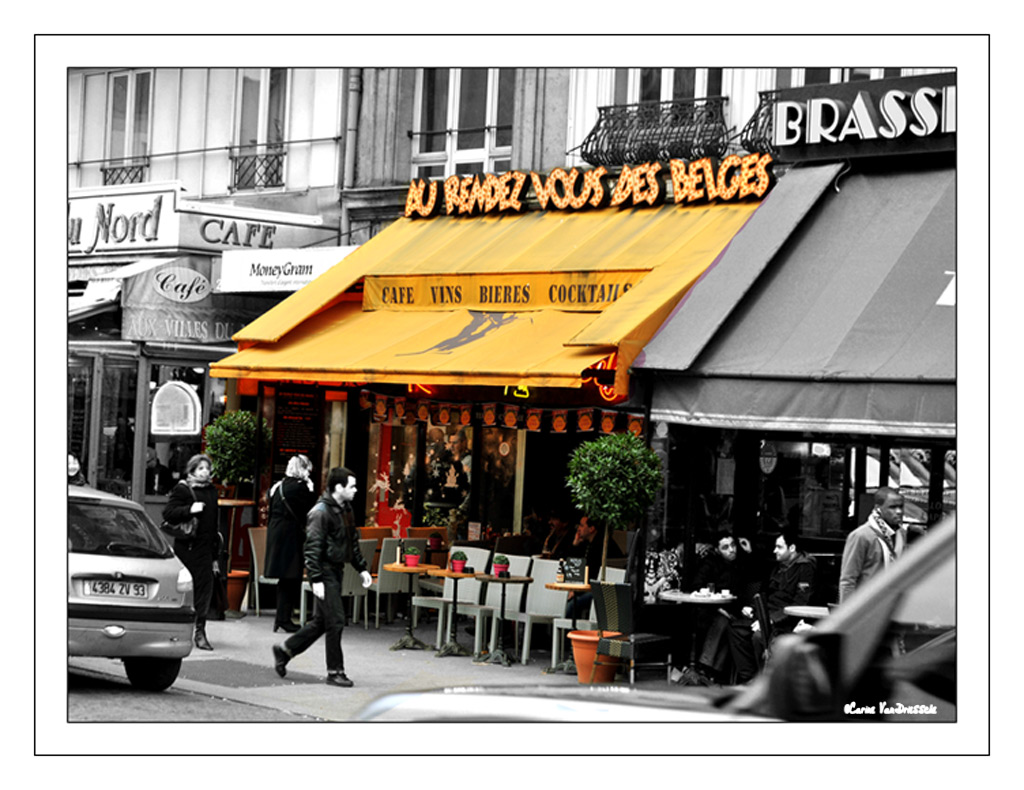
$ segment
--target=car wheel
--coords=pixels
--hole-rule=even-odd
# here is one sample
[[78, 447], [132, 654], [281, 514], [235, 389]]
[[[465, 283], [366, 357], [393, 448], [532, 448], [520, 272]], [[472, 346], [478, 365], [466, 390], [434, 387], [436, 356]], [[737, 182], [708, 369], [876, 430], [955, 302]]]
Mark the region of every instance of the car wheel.
[[139, 689], [154, 691], [161, 691], [171, 686], [177, 677], [182, 663], [182, 659], [141, 658], [124, 658], [124, 664], [127, 676], [132, 686]]

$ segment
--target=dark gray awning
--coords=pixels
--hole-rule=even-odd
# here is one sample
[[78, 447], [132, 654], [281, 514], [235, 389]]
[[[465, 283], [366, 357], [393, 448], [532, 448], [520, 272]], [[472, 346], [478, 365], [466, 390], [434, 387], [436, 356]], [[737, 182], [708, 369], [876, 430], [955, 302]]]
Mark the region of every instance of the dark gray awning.
[[[838, 179], [839, 192], [829, 188], [738, 305], [730, 278], [704, 279], [646, 347], [633, 368], [658, 369], [651, 418], [713, 426], [944, 437], [956, 436], [955, 283], [955, 171], [950, 168], [882, 174], [852, 174]], [[681, 340], [699, 319], [716, 310], [732, 309], [716, 335], [693, 357], [693, 348]], [[757, 240], [749, 235], [760, 210], [729, 246], [757, 249]], [[764, 245], [776, 242], [771, 233]]]

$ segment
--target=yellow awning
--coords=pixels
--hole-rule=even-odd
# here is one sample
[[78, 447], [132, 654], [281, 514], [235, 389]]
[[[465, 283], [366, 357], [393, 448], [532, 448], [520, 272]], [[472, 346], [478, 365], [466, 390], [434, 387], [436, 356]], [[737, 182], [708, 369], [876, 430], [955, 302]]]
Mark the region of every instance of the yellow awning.
[[[329, 271], [264, 314], [234, 336], [241, 351], [211, 366], [213, 376], [261, 379], [580, 387], [586, 368], [616, 353], [616, 389], [626, 392], [628, 366], [685, 293], [718, 256], [756, 208], [757, 203], [681, 207], [668, 204], [655, 208], [611, 209], [573, 213], [543, 211], [512, 215], [398, 220]], [[412, 280], [426, 276], [453, 289], [498, 288], [516, 297], [494, 305], [493, 311], [460, 307], [443, 300], [426, 308], [402, 303], [430, 291]], [[596, 300], [594, 309], [567, 300], [599, 285], [551, 290], [552, 277], [564, 276], [566, 283], [598, 282], [594, 274], [613, 272], [616, 283], [629, 278], [629, 289], [609, 303]], [[344, 292], [362, 279], [374, 296], [363, 305]], [[410, 287], [381, 293], [380, 284], [392, 289], [406, 277]], [[544, 307], [537, 310], [537, 294], [544, 289]], [[507, 284], [517, 278], [524, 287], [517, 291]], [[566, 299], [563, 310], [554, 304], [561, 295]], [[473, 308], [482, 308], [474, 293]]]

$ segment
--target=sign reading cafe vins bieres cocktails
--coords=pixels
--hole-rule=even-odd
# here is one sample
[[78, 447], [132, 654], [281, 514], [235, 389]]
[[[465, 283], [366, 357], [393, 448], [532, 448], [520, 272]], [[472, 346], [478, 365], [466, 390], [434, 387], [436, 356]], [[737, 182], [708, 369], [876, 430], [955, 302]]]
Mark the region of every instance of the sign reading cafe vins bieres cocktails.
[[736, 201], [763, 197], [773, 185], [772, 156], [753, 152], [747, 156], [731, 155], [719, 161], [708, 157], [692, 161], [670, 160], [666, 168], [660, 161], [623, 167], [618, 177], [610, 177], [604, 166], [588, 170], [556, 168], [545, 175], [534, 172], [511, 171], [500, 175], [488, 174], [449, 177], [442, 182], [413, 179], [408, 190], [405, 217], [429, 217], [437, 214], [468, 215], [523, 211], [531, 194], [542, 210], [578, 210], [587, 208], [652, 206], [664, 202], [669, 182], [674, 204], [694, 204], [715, 201]]

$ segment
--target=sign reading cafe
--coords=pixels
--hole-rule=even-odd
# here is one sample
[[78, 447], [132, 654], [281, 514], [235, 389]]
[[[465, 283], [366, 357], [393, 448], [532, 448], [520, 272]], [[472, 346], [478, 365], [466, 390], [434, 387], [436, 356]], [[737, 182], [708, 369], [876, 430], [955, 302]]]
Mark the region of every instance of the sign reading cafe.
[[604, 166], [588, 170], [556, 168], [545, 175], [534, 172], [511, 171], [500, 175], [489, 174], [447, 177], [443, 182], [414, 179], [408, 189], [405, 212], [407, 218], [447, 215], [472, 215], [523, 211], [531, 195], [543, 210], [579, 210], [589, 208], [655, 206], [665, 201], [670, 183], [673, 202], [677, 204], [695, 204], [713, 201], [734, 201], [762, 198], [774, 184], [772, 155], [753, 153], [745, 156], [731, 155], [719, 161], [707, 158], [692, 161], [670, 160], [667, 167], [658, 161], [623, 167], [618, 177], [610, 177]]

